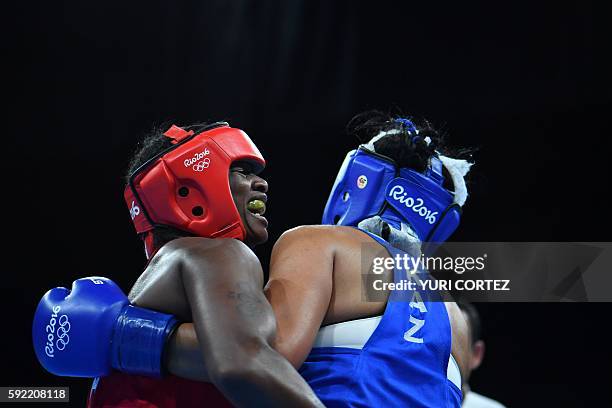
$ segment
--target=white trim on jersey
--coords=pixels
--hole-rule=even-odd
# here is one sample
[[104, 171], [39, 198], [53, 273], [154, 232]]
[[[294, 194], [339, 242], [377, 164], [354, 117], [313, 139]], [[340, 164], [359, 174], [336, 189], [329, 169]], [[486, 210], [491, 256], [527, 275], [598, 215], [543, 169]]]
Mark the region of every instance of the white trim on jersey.
[[[328, 347], [340, 347], [356, 349], [362, 349], [378, 326], [383, 316], [373, 317], [348, 321], [321, 327], [314, 341], [313, 348]], [[461, 390], [461, 374], [457, 362], [451, 354], [450, 356], [447, 369], [447, 378]]]

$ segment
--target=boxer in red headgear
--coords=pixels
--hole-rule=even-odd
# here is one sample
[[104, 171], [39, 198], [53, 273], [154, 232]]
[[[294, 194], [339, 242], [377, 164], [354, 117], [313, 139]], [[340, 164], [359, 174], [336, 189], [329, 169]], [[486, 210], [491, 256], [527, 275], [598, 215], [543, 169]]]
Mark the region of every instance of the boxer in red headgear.
[[[160, 247], [154, 243], [155, 227], [165, 226], [183, 231], [191, 235], [210, 238], [234, 238], [244, 241], [247, 237], [247, 226], [251, 225], [248, 221], [244, 223], [233, 199], [228, 177], [232, 164], [240, 162], [246, 163], [253, 174], [258, 174], [265, 166], [265, 162], [257, 148], [245, 133], [238, 129], [230, 128], [226, 122], [219, 122], [199, 128], [197, 132], [173, 126], [163, 134], [171, 145], [147, 160], [132, 171], [125, 189], [124, 196], [137, 232], [144, 238], [147, 259]], [[259, 216], [258, 221], [266, 226], [265, 218]]]
[[[132, 288], [129, 297], [132, 304], [173, 314], [180, 320], [193, 321], [202, 349], [193, 355], [194, 362], [206, 361], [211, 384], [191, 381], [171, 376], [158, 379], [116, 372], [95, 380], [89, 400], [89, 407], [157, 407], [230, 406], [229, 401], [238, 406], [322, 406], [310, 388], [290, 364], [271, 347], [275, 332], [275, 317], [262, 291], [263, 277], [261, 266], [251, 247], [267, 240], [267, 220], [263, 217], [267, 198], [267, 182], [257, 175], [265, 167], [265, 161], [256, 147], [244, 132], [221, 123], [184, 129], [174, 126], [162, 134], [158, 132], [147, 139], [132, 161], [124, 196], [137, 231], [144, 240], [148, 264]], [[172, 341], [181, 341], [181, 336], [175, 336]]]

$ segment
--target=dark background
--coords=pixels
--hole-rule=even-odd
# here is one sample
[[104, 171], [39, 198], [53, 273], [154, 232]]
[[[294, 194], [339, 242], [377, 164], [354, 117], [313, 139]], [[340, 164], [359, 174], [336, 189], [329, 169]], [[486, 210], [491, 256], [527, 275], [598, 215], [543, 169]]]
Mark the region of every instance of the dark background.
[[[353, 114], [372, 108], [393, 109], [424, 116], [449, 133], [452, 145], [478, 147], [469, 201], [456, 240], [490, 241], [608, 241], [610, 161], [608, 155], [610, 88], [608, 84], [609, 23], [607, 11], [587, 1], [479, 3], [316, 1], [218, 1], [194, 2], [12, 2], [3, 5], [2, 26], [3, 83], [2, 200], [4, 219], [2, 299], [3, 313], [1, 385], [71, 385], [72, 405], [83, 406], [89, 381], [52, 377], [38, 365], [31, 347], [30, 328], [35, 304], [47, 289], [90, 274], [114, 278], [126, 291], [145, 263], [141, 245], [135, 235], [122, 199], [123, 173], [139, 138], [155, 123], [174, 121], [179, 124], [224, 119], [248, 132], [268, 159], [270, 243], [258, 250], [265, 264], [273, 241], [290, 226], [317, 223], [341, 160], [356, 142], [343, 135], [343, 127]], [[608, 331], [610, 304], [480, 304], [488, 350], [483, 367], [473, 375], [473, 388], [510, 406], [607, 406], [611, 403], [609, 365], [612, 361]]]

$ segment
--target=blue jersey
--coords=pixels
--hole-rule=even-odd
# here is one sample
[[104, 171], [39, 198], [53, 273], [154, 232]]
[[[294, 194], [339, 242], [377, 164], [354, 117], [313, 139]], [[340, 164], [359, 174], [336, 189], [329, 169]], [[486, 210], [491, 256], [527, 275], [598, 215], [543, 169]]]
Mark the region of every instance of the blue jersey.
[[[461, 407], [460, 379], [453, 382], [446, 376], [451, 362], [458, 373], [458, 369], [451, 356], [451, 328], [445, 305], [440, 301], [430, 301], [432, 295], [392, 291], [390, 295], [382, 318], [361, 348], [345, 347], [314, 347], [299, 371], [327, 407]], [[369, 234], [384, 246], [392, 257], [404, 256], [404, 252], [393, 247], [380, 238]], [[395, 283], [408, 279], [405, 270], [395, 268], [393, 274]]]

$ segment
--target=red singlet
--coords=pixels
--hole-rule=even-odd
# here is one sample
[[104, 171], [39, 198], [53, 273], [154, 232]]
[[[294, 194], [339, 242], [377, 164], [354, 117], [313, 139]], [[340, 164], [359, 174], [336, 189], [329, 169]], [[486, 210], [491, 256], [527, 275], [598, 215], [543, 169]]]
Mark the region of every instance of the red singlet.
[[218, 407], [229, 408], [233, 406], [212, 384], [193, 381], [172, 376], [168, 376], [161, 379], [157, 379], [114, 372], [109, 376], [95, 379], [88, 400], [87, 408], [109, 408], [113, 407], [130, 408], [163, 408]]

